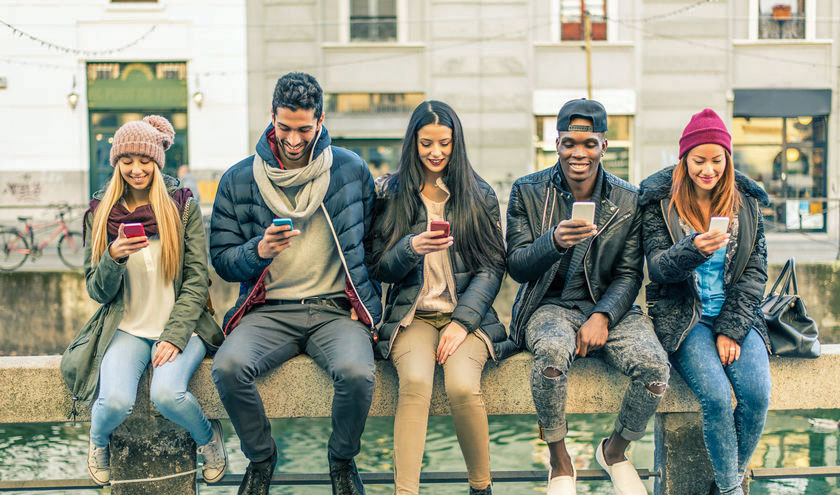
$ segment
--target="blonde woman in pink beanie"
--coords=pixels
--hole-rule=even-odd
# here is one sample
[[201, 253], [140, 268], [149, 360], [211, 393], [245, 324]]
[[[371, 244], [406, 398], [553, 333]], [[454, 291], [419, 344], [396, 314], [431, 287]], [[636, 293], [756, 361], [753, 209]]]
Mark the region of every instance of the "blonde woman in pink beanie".
[[109, 445], [111, 433], [129, 416], [134, 404], [139, 380], [150, 362], [153, 367], [150, 394], [151, 401], [162, 415], [186, 429], [195, 441], [204, 459], [203, 474], [206, 482], [217, 482], [225, 473], [227, 461], [219, 420], [208, 421], [194, 396], [187, 391], [188, 381], [207, 352], [214, 352], [223, 340], [223, 334], [205, 307], [209, 287], [204, 228], [200, 210], [189, 189], [180, 188], [178, 180], [162, 173], [166, 151], [172, 144], [175, 133], [169, 121], [162, 116], [150, 115], [141, 120], [126, 123], [115, 132], [110, 158], [114, 173], [106, 188], [94, 194], [85, 218], [85, 275], [88, 294], [102, 306], [82, 329], [62, 357], [61, 370], [75, 402], [92, 402], [88, 472], [95, 482], [103, 486], [110, 482]]
[[[680, 163], [651, 175], [640, 184], [640, 201], [643, 210], [642, 237], [651, 282], [646, 289], [647, 304], [657, 335], [668, 353], [672, 365], [691, 388], [701, 405], [704, 439], [715, 477], [708, 494], [742, 495], [742, 481], [764, 427], [771, 389], [768, 358], [769, 340], [759, 306], [766, 282], [766, 244], [760, 206], [768, 203], [768, 196], [759, 185], [735, 169], [731, 156], [731, 137], [720, 117], [712, 110], [706, 109], [692, 116], [679, 141]], [[737, 398], [737, 408], [731, 406], [732, 390]]]

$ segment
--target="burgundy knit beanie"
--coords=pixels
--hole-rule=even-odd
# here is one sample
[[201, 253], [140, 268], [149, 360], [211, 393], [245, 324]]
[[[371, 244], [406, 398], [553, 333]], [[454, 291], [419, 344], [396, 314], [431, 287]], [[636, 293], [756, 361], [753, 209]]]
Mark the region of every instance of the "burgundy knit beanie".
[[121, 126], [115, 133], [110, 154], [110, 162], [112, 167], [116, 165], [119, 158], [123, 156], [133, 154], [145, 156], [154, 161], [160, 169], [164, 169], [165, 159], [165, 151], [170, 148], [175, 136], [174, 128], [166, 118], [158, 115], [147, 115], [142, 120], [128, 122]]
[[693, 115], [690, 121], [684, 130], [682, 136], [679, 141], [679, 158], [681, 159], [693, 148], [699, 145], [706, 144], [718, 144], [724, 147], [731, 155], [731, 136], [721, 118], [712, 110], [707, 108], [698, 113]]

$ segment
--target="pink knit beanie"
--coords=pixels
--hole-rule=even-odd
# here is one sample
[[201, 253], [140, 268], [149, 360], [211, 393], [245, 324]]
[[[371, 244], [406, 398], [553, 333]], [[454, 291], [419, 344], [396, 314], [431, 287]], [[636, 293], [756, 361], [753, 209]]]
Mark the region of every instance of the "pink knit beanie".
[[170, 148], [175, 136], [175, 131], [171, 123], [164, 117], [157, 115], [147, 115], [142, 120], [128, 122], [121, 126], [115, 133], [110, 154], [110, 162], [112, 167], [116, 165], [119, 158], [123, 156], [133, 154], [145, 156], [154, 161], [160, 169], [164, 169], [165, 159], [165, 151]]
[[718, 144], [724, 147], [731, 155], [731, 136], [721, 118], [712, 110], [707, 108], [698, 113], [693, 115], [689, 123], [685, 128], [679, 142], [679, 157], [680, 159], [693, 148], [702, 144]]

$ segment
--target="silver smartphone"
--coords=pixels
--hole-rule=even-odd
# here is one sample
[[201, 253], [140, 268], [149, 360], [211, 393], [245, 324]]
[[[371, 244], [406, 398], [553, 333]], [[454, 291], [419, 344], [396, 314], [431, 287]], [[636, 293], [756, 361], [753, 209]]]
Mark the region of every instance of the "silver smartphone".
[[711, 217], [710, 222], [708, 233], [709, 232], [716, 230], [722, 233], [726, 233], [728, 229], [730, 218], [728, 217]]
[[594, 224], [595, 210], [596, 206], [594, 202], [574, 202], [572, 208], [571, 219], [581, 219], [589, 222]]

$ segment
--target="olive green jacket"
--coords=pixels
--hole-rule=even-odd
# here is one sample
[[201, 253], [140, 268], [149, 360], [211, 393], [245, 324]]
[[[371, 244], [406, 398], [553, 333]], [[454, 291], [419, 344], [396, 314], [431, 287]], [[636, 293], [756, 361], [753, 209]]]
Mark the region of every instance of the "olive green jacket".
[[[85, 275], [87, 291], [91, 298], [102, 305], [79, 332], [62, 356], [61, 373], [75, 401], [88, 403], [94, 399], [98, 385], [100, 364], [122, 318], [124, 310], [123, 292], [126, 264], [114, 261], [106, 248], [97, 264], [91, 265], [92, 212], [85, 216], [86, 227], [85, 252]], [[205, 232], [199, 207], [194, 198], [190, 198], [185, 205], [182, 217], [184, 252], [181, 263], [181, 269], [177, 271], [173, 284], [175, 292], [175, 304], [159, 340], [169, 342], [183, 350], [193, 332], [197, 333], [210, 352], [214, 352], [224, 340], [224, 335], [205, 305], [209, 288], [209, 279], [206, 255]], [[170, 195], [179, 188], [178, 180], [165, 176]], [[96, 200], [101, 196], [101, 191], [93, 195]]]

